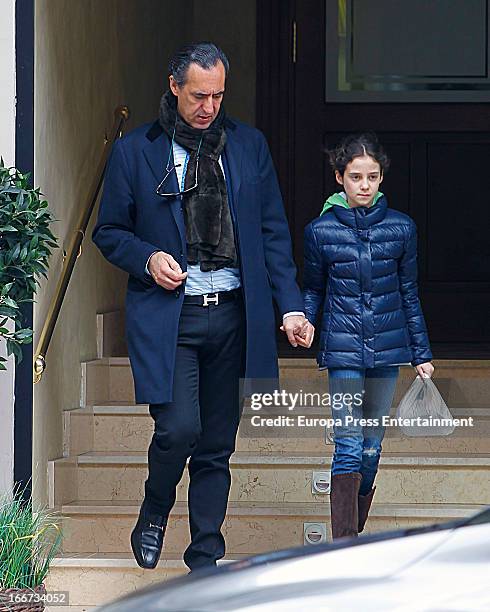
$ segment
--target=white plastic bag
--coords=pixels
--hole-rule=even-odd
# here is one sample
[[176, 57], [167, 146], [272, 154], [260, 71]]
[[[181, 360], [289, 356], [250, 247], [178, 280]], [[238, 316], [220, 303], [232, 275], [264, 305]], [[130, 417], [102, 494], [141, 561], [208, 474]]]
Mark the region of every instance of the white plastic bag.
[[[451, 434], [454, 430], [453, 418], [445, 402], [431, 378], [417, 376], [397, 407], [396, 414], [401, 430], [405, 435], [413, 437], [420, 436], [442, 436]], [[402, 419], [410, 419], [410, 422], [403, 423]]]

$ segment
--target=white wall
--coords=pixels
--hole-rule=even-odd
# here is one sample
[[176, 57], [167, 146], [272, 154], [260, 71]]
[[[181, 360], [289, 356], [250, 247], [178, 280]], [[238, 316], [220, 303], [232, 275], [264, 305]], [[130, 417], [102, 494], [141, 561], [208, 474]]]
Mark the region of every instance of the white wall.
[[15, 0], [2, 0], [2, 18], [0, 22], [0, 140], [0, 155], [8, 165], [13, 165], [15, 158], [15, 40]]
[[[2, 0], [2, 17], [0, 21], [0, 154], [6, 165], [13, 166], [15, 159], [15, 17], [15, 0]], [[11, 491], [13, 480], [13, 426], [14, 394], [14, 360], [10, 358], [7, 371], [0, 371], [0, 421], [2, 425], [0, 429], [0, 493]], [[0, 355], [6, 356], [5, 344], [3, 341], [0, 345]]]

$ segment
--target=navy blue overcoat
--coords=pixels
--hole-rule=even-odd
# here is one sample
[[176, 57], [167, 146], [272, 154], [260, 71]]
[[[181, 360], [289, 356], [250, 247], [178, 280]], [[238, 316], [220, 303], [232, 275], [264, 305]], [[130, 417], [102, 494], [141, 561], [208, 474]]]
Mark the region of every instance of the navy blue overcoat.
[[[137, 403], [162, 403], [171, 401], [179, 319], [184, 295], [183, 287], [170, 291], [159, 286], [144, 272], [150, 253], [160, 250], [171, 254], [183, 270], [187, 270], [184, 217], [180, 197], [161, 197], [154, 192], [164, 175], [170, 149], [170, 140], [157, 123], [142, 125], [115, 142], [107, 168], [97, 222], [91, 237], [108, 261], [129, 273], [126, 303], [126, 332]], [[296, 282], [296, 268], [293, 260], [289, 230], [275, 171], [266, 141], [262, 133], [256, 129], [228, 118], [225, 126], [227, 137], [223, 159], [232, 216], [237, 240], [246, 312], [246, 378], [278, 378], [277, 354], [273, 298], [281, 315], [289, 311], [303, 311], [303, 300]], [[169, 191], [178, 192], [177, 180], [173, 172]]]

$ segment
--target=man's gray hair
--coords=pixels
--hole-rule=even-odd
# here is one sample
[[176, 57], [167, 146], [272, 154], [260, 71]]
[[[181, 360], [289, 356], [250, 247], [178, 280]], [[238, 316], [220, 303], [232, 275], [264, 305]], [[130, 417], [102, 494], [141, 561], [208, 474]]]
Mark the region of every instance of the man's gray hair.
[[187, 45], [179, 49], [170, 60], [169, 65], [169, 74], [171, 74], [179, 87], [185, 86], [187, 71], [191, 63], [196, 63], [202, 68], [208, 70], [214, 67], [220, 60], [223, 64], [225, 69], [225, 76], [227, 76], [229, 71], [229, 62], [224, 52], [218, 47], [212, 43], [208, 42], [200, 42]]

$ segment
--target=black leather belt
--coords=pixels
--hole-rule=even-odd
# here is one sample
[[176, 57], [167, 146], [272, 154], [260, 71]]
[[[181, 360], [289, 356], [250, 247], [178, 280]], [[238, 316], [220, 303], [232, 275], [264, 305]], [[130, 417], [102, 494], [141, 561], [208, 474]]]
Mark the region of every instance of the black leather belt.
[[192, 304], [201, 306], [218, 305], [227, 302], [239, 299], [242, 295], [242, 289], [238, 288], [230, 291], [211, 293], [199, 295], [184, 295], [184, 304]]

